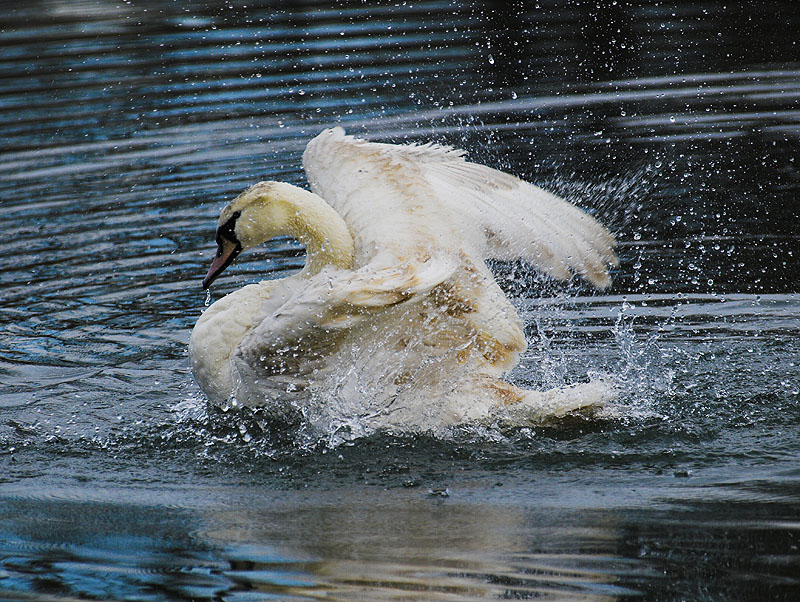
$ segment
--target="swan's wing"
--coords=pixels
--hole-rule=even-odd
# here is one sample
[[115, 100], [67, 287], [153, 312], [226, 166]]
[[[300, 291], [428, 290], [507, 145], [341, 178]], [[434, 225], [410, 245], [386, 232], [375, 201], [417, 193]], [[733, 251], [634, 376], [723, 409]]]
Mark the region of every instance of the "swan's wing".
[[307, 374], [330, 354], [347, 331], [368, 317], [377, 318], [381, 311], [400, 303], [410, 303], [423, 299], [432, 289], [450, 278], [456, 266], [445, 262], [429, 262], [430, 265], [404, 265], [376, 269], [370, 265], [355, 271], [326, 268], [311, 278], [295, 281], [302, 284], [278, 308], [266, 303], [255, 321], [257, 325], [249, 331], [236, 352], [251, 366], [261, 365], [263, 371], [270, 374]]
[[617, 264], [614, 239], [610, 232], [586, 212], [553, 194], [513, 176], [482, 165], [467, 162], [460, 159], [421, 164], [422, 172], [441, 198], [454, 207], [471, 215], [482, 227], [486, 242], [486, 256], [497, 259], [510, 260], [521, 258], [549, 275], [559, 279], [569, 279], [570, 271], [578, 273], [600, 289], [610, 285], [608, 266]]
[[366, 248], [380, 240], [399, 247], [403, 240], [431, 240], [441, 248], [448, 244], [446, 226], [450, 226], [471, 250], [487, 258], [510, 260], [520, 258], [557, 279], [569, 279], [571, 272], [579, 273], [599, 288], [609, 285], [608, 265], [616, 265], [615, 242], [609, 231], [587, 213], [563, 199], [511, 175], [464, 160], [462, 151], [439, 145], [397, 145], [372, 143], [346, 136], [340, 127], [324, 132], [310, 142], [304, 155], [304, 164], [313, 190], [334, 206], [353, 230], [357, 247]]
[[[463, 246], [462, 231], [454, 225], [453, 210], [443, 203], [419, 171], [413, 148], [371, 143], [345, 135], [341, 127], [323, 132], [309, 143], [302, 158], [311, 190], [327, 201], [346, 222], [353, 236], [356, 250], [356, 267], [369, 265], [384, 266], [412, 263], [437, 263], [458, 255]], [[405, 154], [396, 149], [405, 149]]]

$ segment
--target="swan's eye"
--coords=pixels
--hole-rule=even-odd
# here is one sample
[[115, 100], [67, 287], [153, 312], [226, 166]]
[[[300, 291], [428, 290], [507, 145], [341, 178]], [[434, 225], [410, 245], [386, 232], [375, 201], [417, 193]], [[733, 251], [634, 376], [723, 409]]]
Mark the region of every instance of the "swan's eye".
[[236, 211], [223, 225], [218, 228], [216, 235], [216, 241], [218, 245], [222, 245], [221, 239], [225, 239], [234, 243], [239, 243], [235, 233], [235, 227], [237, 219], [241, 216], [241, 211]]

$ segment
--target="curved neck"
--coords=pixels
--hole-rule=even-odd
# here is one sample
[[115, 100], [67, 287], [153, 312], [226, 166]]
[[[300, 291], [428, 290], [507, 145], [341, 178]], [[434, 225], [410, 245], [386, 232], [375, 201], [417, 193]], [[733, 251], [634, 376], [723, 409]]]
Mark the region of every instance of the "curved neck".
[[347, 226], [338, 213], [316, 194], [295, 187], [296, 192], [287, 198], [290, 208], [287, 224], [287, 232], [305, 246], [307, 256], [305, 265], [301, 273], [308, 276], [316, 274], [325, 266], [332, 265], [346, 269], [352, 269], [355, 251], [352, 236]]

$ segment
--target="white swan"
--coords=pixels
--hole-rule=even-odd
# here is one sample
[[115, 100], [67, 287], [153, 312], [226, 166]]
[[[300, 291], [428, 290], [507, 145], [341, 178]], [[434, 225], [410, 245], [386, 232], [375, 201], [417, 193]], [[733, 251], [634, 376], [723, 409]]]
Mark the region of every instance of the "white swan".
[[377, 429], [428, 430], [459, 423], [501, 419], [513, 422], [532, 422], [607, 400], [614, 392], [600, 382], [541, 392], [523, 390], [499, 379], [516, 364], [526, 344], [521, 321], [483, 261], [523, 259], [554, 278], [566, 279], [576, 272], [601, 289], [609, 284], [608, 266], [617, 264], [614, 237], [594, 219], [566, 201], [510, 175], [463, 160], [463, 152], [439, 145], [388, 145], [358, 140], [336, 128], [322, 132], [308, 144], [302, 160], [313, 193], [282, 182], [262, 182], [248, 189], [222, 210], [217, 229], [218, 252], [204, 281], [205, 289], [241, 252], [279, 235], [291, 235], [307, 247], [305, 268], [291, 277], [248, 285], [212, 304], [196, 323], [189, 345], [194, 377], [212, 402], [263, 406], [282, 417], [301, 416], [320, 431], [346, 430], [357, 436]]

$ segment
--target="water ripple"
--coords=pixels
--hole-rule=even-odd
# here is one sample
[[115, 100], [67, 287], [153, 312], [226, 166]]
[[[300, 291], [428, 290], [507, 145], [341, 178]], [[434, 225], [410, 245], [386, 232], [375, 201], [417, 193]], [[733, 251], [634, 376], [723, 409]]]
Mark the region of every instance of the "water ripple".
[[[759, 11], [707, 2], [539, 3], [510, 11], [477, 2], [235, 5], [48, 0], [7, 10], [0, 36], [0, 226], [5, 242], [0, 274], [0, 597], [38, 599], [470, 599], [538, 597], [556, 599], [794, 599], [797, 588], [797, 480], [800, 329], [797, 143], [800, 130], [800, 58], [795, 47], [800, 15], [791, 2], [770, 2]], [[520, 175], [584, 206], [613, 228], [622, 260], [611, 289], [598, 295], [577, 282], [558, 285], [517, 264], [492, 266], [525, 319], [529, 349], [512, 378], [530, 387], [553, 386], [611, 374], [621, 389], [614, 415], [512, 432], [473, 430], [442, 439], [380, 436], [330, 451], [277, 428], [257, 412], [225, 413], [207, 407], [189, 372], [185, 349], [192, 324], [206, 305], [199, 285], [213, 251], [219, 206], [259, 179], [304, 182], [299, 158], [308, 138], [336, 123], [375, 140], [434, 141], [464, 147], [470, 158]], [[279, 277], [303, 265], [302, 249], [284, 238], [240, 259], [215, 286], [215, 297], [265, 277]]]

